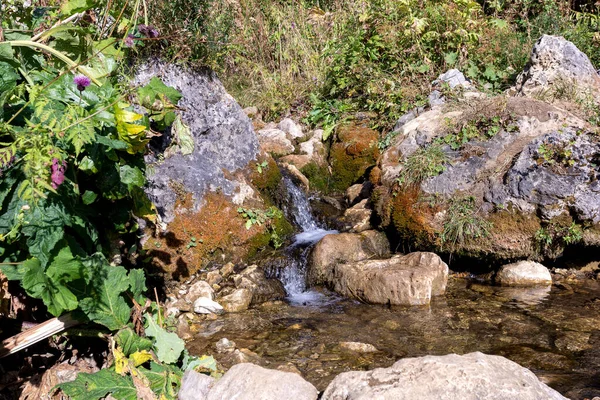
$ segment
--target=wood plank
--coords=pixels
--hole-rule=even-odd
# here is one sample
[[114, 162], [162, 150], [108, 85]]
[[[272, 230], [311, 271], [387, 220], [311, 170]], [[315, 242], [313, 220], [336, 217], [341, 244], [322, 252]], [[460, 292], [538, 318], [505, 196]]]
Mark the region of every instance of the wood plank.
[[79, 324], [80, 322], [73, 318], [71, 314], [69, 313], [56, 318], [53, 318], [25, 331], [6, 339], [0, 343], [0, 358], [13, 354], [36, 343], [71, 327]]

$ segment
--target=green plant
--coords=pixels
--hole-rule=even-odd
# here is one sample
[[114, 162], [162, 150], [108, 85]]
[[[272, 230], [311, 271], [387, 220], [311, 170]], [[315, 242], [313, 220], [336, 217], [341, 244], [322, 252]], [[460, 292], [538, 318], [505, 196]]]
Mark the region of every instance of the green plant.
[[268, 166], [268, 162], [266, 161], [261, 162], [263, 163], [256, 163], [257, 172], [262, 175], [263, 169], [266, 169]]
[[512, 122], [512, 118], [505, 116], [495, 116], [489, 117], [485, 115], [479, 115], [475, 117], [458, 124], [452, 121], [448, 121], [451, 131], [435, 141], [439, 144], [447, 144], [452, 150], [458, 150], [473, 140], [488, 140], [493, 137], [502, 130], [511, 132], [517, 129], [516, 125]]
[[481, 238], [487, 237], [492, 228], [492, 224], [477, 214], [475, 198], [471, 196], [455, 198], [451, 200], [444, 219], [443, 228], [440, 239], [443, 247], [448, 247], [452, 253], [460, 246]]
[[417, 185], [430, 177], [436, 176], [444, 172], [446, 168], [445, 164], [448, 162], [448, 158], [439, 144], [433, 144], [426, 147], [418, 149], [405, 160], [403, 167], [397, 180], [398, 184], [403, 185]]
[[566, 225], [556, 222], [551, 222], [546, 224], [535, 233], [534, 240], [538, 247], [539, 253], [550, 255], [556, 255], [558, 251], [566, 246], [579, 243], [583, 238], [583, 230], [582, 226], [574, 222], [568, 225]]
[[575, 161], [572, 157], [572, 147], [576, 141], [572, 141], [566, 142], [544, 142], [539, 145], [536, 151], [535, 158], [538, 163], [562, 172], [562, 170], [567, 169], [575, 164]]
[[312, 93], [311, 98], [312, 108], [305, 120], [305, 122], [313, 126], [321, 126], [323, 130], [322, 140], [327, 141], [338, 125], [343, 122], [344, 114], [350, 112], [352, 108], [349, 104], [338, 100], [322, 100]]

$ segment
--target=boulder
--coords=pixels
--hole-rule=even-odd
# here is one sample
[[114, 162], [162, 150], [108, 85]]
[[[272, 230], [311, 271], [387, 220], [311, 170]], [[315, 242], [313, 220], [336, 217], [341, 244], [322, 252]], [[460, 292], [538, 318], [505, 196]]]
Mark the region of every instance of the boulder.
[[252, 301], [253, 294], [250, 290], [241, 288], [243, 289], [237, 289], [232, 293], [221, 298], [220, 301], [222, 304], [225, 311], [234, 313], [244, 311], [248, 309]]
[[174, 208], [181, 190], [192, 195], [194, 208], [199, 210], [206, 193], [217, 188], [225, 195], [232, 196], [239, 188], [240, 180], [231, 173], [247, 167], [250, 162], [256, 159], [259, 149], [259, 144], [250, 120], [239, 105], [226, 91], [214, 72], [204, 69], [187, 68], [174, 64], [167, 64], [156, 60], [152, 60], [139, 67], [134, 80], [134, 84], [144, 85], [156, 76], [160, 76], [164, 83], [180, 91], [183, 96], [178, 104], [182, 120], [189, 126], [194, 148], [190, 154], [184, 154], [180, 150], [165, 152], [176, 140], [175, 129], [154, 139], [151, 143], [152, 150], [146, 157], [146, 162], [153, 165], [152, 172], [148, 174], [146, 192], [150, 199], [154, 203], [163, 222], [170, 223], [175, 217]]
[[248, 289], [252, 294], [251, 304], [253, 305], [275, 300], [280, 300], [284, 299], [286, 295], [285, 290], [281, 282], [277, 279], [268, 279], [265, 275], [264, 270], [256, 265], [253, 265], [248, 267], [239, 274], [233, 278], [233, 280], [237, 289]]
[[204, 400], [215, 383], [215, 378], [204, 374], [201, 374], [193, 370], [189, 370], [184, 373], [181, 383], [181, 386], [178, 393], [178, 400]]
[[390, 253], [389, 243], [385, 234], [381, 232], [373, 231], [366, 231], [361, 233], [348, 233], [332, 234], [324, 236], [314, 247], [309, 257], [308, 264], [308, 272], [307, 276], [309, 283], [315, 285], [333, 281], [334, 268], [338, 263], [355, 262], [372, 258], [381, 258]]
[[305, 136], [303, 132], [301, 127], [288, 117], [279, 122], [277, 128], [286, 133], [287, 136], [290, 141], [294, 141], [300, 139], [301, 139]]
[[208, 298], [200, 297], [194, 302], [193, 309], [195, 313], [202, 314], [222, 314], [224, 311], [223, 306], [216, 302]]
[[317, 389], [297, 374], [293, 373], [267, 369], [248, 363], [236, 364], [216, 382], [206, 397], [196, 397], [197, 400], [266, 400], [280, 400], [284, 399], [305, 400], [316, 400], [318, 395]]
[[343, 217], [342, 215], [341, 221], [344, 225], [344, 230], [358, 233], [372, 229], [370, 221], [371, 221], [372, 210], [367, 207], [369, 200], [365, 199], [352, 207], [345, 210]]
[[401, 305], [425, 305], [430, 303], [432, 297], [445, 294], [448, 276], [448, 266], [435, 253], [416, 252], [405, 255], [396, 255], [388, 259], [378, 260], [367, 260], [334, 265], [333, 279], [327, 283], [338, 293], [347, 297], [354, 298], [367, 303]]
[[257, 132], [258, 139], [262, 150], [275, 156], [284, 156], [293, 153], [295, 149], [293, 144], [287, 137], [285, 132], [279, 129], [263, 129]]
[[552, 278], [549, 270], [543, 265], [539, 263], [531, 261], [520, 261], [512, 264], [503, 265], [498, 272], [495, 278], [495, 281], [502, 286], [538, 286], [542, 285], [547, 286], [552, 284]]
[[532, 51], [529, 62], [524, 70], [517, 78], [515, 88], [518, 93], [524, 95], [534, 95], [553, 87], [553, 85], [566, 85], [575, 90], [581, 92], [593, 90], [600, 90], [600, 77], [587, 56], [582, 52], [571, 42], [559, 36], [543, 35], [536, 43]]
[[529, 370], [503, 357], [484, 354], [477, 352], [464, 355], [427, 356], [423, 357], [402, 359], [389, 368], [381, 368], [364, 372], [348, 372], [338, 375], [327, 388], [320, 400], [403, 400], [426, 399], [453, 400], [476, 400], [480, 399], [493, 400], [567, 400], [563, 396], [543, 383]]

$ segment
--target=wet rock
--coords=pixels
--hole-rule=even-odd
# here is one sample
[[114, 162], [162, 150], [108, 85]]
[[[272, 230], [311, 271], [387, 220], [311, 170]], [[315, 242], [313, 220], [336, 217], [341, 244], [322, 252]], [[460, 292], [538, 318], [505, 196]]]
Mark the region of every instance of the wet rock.
[[358, 353], [369, 353], [376, 352], [378, 351], [376, 347], [371, 344], [364, 343], [358, 342], [342, 342], [339, 344], [342, 349]]
[[229, 400], [233, 399], [240, 400], [279, 400], [283, 399], [306, 400], [316, 400], [318, 392], [314, 386], [303, 379], [297, 374], [275, 370], [266, 369], [252, 364], [244, 363], [233, 366], [220, 380], [216, 382], [206, 398], [206, 400]]
[[352, 207], [345, 210], [344, 214], [340, 221], [344, 224], [344, 230], [357, 233], [363, 232], [372, 229], [371, 222], [372, 210], [366, 206], [370, 202], [367, 198]]
[[323, 393], [322, 400], [362, 400], [379, 399], [384, 400], [441, 399], [454, 400], [475, 399], [498, 400], [565, 400], [566, 398], [544, 384], [530, 371], [509, 360], [499, 356], [486, 355], [478, 352], [460, 356], [455, 354], [402, 359], [389, 368], [380, 368], [366, 372], [348, 372], [338, 375]]
[[252, 292], [247, 289], [237, 289], [232, 293], [223, 297], [220, 300], [223, 306], [223, 309], [227, 312], [232, 312], [232, 313], [244, 311], [248, 309], [252, 300]]
[[292, 141], [296, 140], [301, 139], [305, 136], [303, 132], [301, 127], [289, 118], [286, 118], [280, 121], [278, 125], [278, 129], [279, 129], [287, 134], [288, 139]]
[[562, 335], [555, 340], [555, 346], [559, 351], [563, 351], [578, 352], [591, 349], [593, 346], [590, 342], [590, 333], [583, 332], [579, 332], [567, 331]]
[[146, 162], [154, 164], [153, 173], [149, 175], [146, 190], [149, 197], [156, 206], [163, 222], [170, 223], [175, 217], [174, 208], [178, 197], [173, 182], [178, 182], [178, 186], [188, 193], [192, 194], [195, 209], [199, 208], [206, 193], [217, 186], [225, 196], [232, 196], [239, 187], [240, 181], [230, 173], [246, 168], [251, 161], [255, 160], [259, 149], [259, 144], [250, 120], [237, 103], [227, 92], [215, 74], [207, 70], [198, 70], [153, 60], [141, 66], [136, 74], [134, 82], [141, 85], [148, 83], [153, 76], [160, 76], [164, 83], [179, 90], [183, 96], [179, 103], [182, 119], [189, 126], [194, 142], [193, 153], [185, 155], [178, 151], [166, 154], [160, 162], [156, 162], [158, 155], [162, 156], [173, 140], [173, 134], [165, 134], [153, 140], [152, 145], [154, 151], [148, 153]]
[[369, 303], [400, 305], [422, 305], [429, 304], [432, 297], [444, 294], [446, 288], [448, 276], [448, 266], [434, 253], [415, 252], [407, 255], [398, 255], [382, 260], [368, 260], [335, 265], [333, 277], [328, 283], [339, 294]]
[[354, 262], [374, 258], [381, 258], [390, 253], [389, 243], [385, 234], [381, 232], [373, 231], [366, 231], [361, 233], [346, 233], [326, 235], [314, 247], [309, 257], [308, 266], [308, 279], [311, 284], [320, 284], [333, 281], [334, 268], [338, 263]]
[[263, 129], [257, 132], [258, 139], [262, 150], [275, 156], [284, 156], [294, 152], [294, 147], [291, 141], [286, 136], [284, 131], [277, 129]]
[[226, 338], [221, 338], [216, 344], [216, 348], [218, 353], [234, 352], [232, 351], [234, 351], [236, 347], [236, 343]]
[[195, 313], [202, 314], [221, 314], [224, 312], [224, 308], [218, 303], [208, 298], [200, 297], [194, 302], [193, 309]]
[[505, 265], [500, 268], [495, 278], [496, 282], [502, 286], [536, 286], [543, 285], [547, 286], [552, 284], [552, 278], [548, 269], [541, 264], [531, 261], [521, 261], [514, 263]]
[[215, 383], [216, 380], [208, 375], [202, 374], [192, 370], [187, 370], [184, 375], [181, 382], [181, 386], [178, 395], [178, 400], [205, 400], [207, 397], [209, 392]]
[[515, 88], [519, 94], [533, 95], [558, 84], [568, 85], [577, 90], [600, 89], [600, 79], [589, 58], [572, 43], [559, 36], [543, 35], [534, 46], [528, 65], [522, 73], [517, 77]]
[[199, 298], [203, 297], [212, 300], [214, 299], [214, 291], [212, 287], [208, 282], [204, 281], [198, 281], [192, 285], [188, 291], [187, 295], [185, 297], [185, 301], [192, 304]]
[[285, 290], [281, 282], [276, 279], [267, 279], [263, 269], [256, 265], [252, 265], [247, 268], [238, 275], [233, 278], [237, 289], [248, 289], [252, 294], [252, 299], [251, 304], [253, 305], [271, 301], [284, 299], [286, 295]]
[[307, 193], [310, 189], [310, 184], [308, 178], [294, 165], [286, 163], [281, 163], [281, 165], [287, 172], [293, 181], [299, 186]]

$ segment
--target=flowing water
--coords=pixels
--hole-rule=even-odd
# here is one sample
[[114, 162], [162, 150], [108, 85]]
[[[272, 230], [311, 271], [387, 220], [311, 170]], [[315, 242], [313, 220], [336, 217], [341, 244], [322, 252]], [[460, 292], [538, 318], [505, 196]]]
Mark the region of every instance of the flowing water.
[[[225, 315], [213, 320], [204, 320], [197, 327], [199, 336], [190, 345], [191, 354], [213, 354], [226, 369], [237, 362], [233, 353], [217, 353], [215, 343], [222, 338], [231, 339], [250, 361], [267, 367], [298, 371], [321, 391], [337, 374], [351, 370], [368, 370], [378, 367], [388, 367], [400, 358], [453, 353], [463, 354], [475, 351], [504, 356], [532, 370], [540, 379], [570, 398], [582, 400], [600, 396], [600, 281], [586, 280], [547, 288], [525, 289], [504, 288], [484, 285], [457, 275], [450, 276], [446, 295], [436, 298], [427, 307], [394, 307], [364, 304], [337, 296], [324, 289], [307, 289], [305, 283], [306, 261], [311, 246], [329, 231], [315, 221], [304, 193], [286, 178], [289, 198], [286, 212], [294, 217], [295, 223], [302, 231], [285, 253], [286, 266], [275, 274], [284, 284], [289, 296], [288, 301], [266, 303], [242, 313]], [[375, 346], [378, 352], [360, 353], [344, 350], [340, 342], [362, 342]]]

